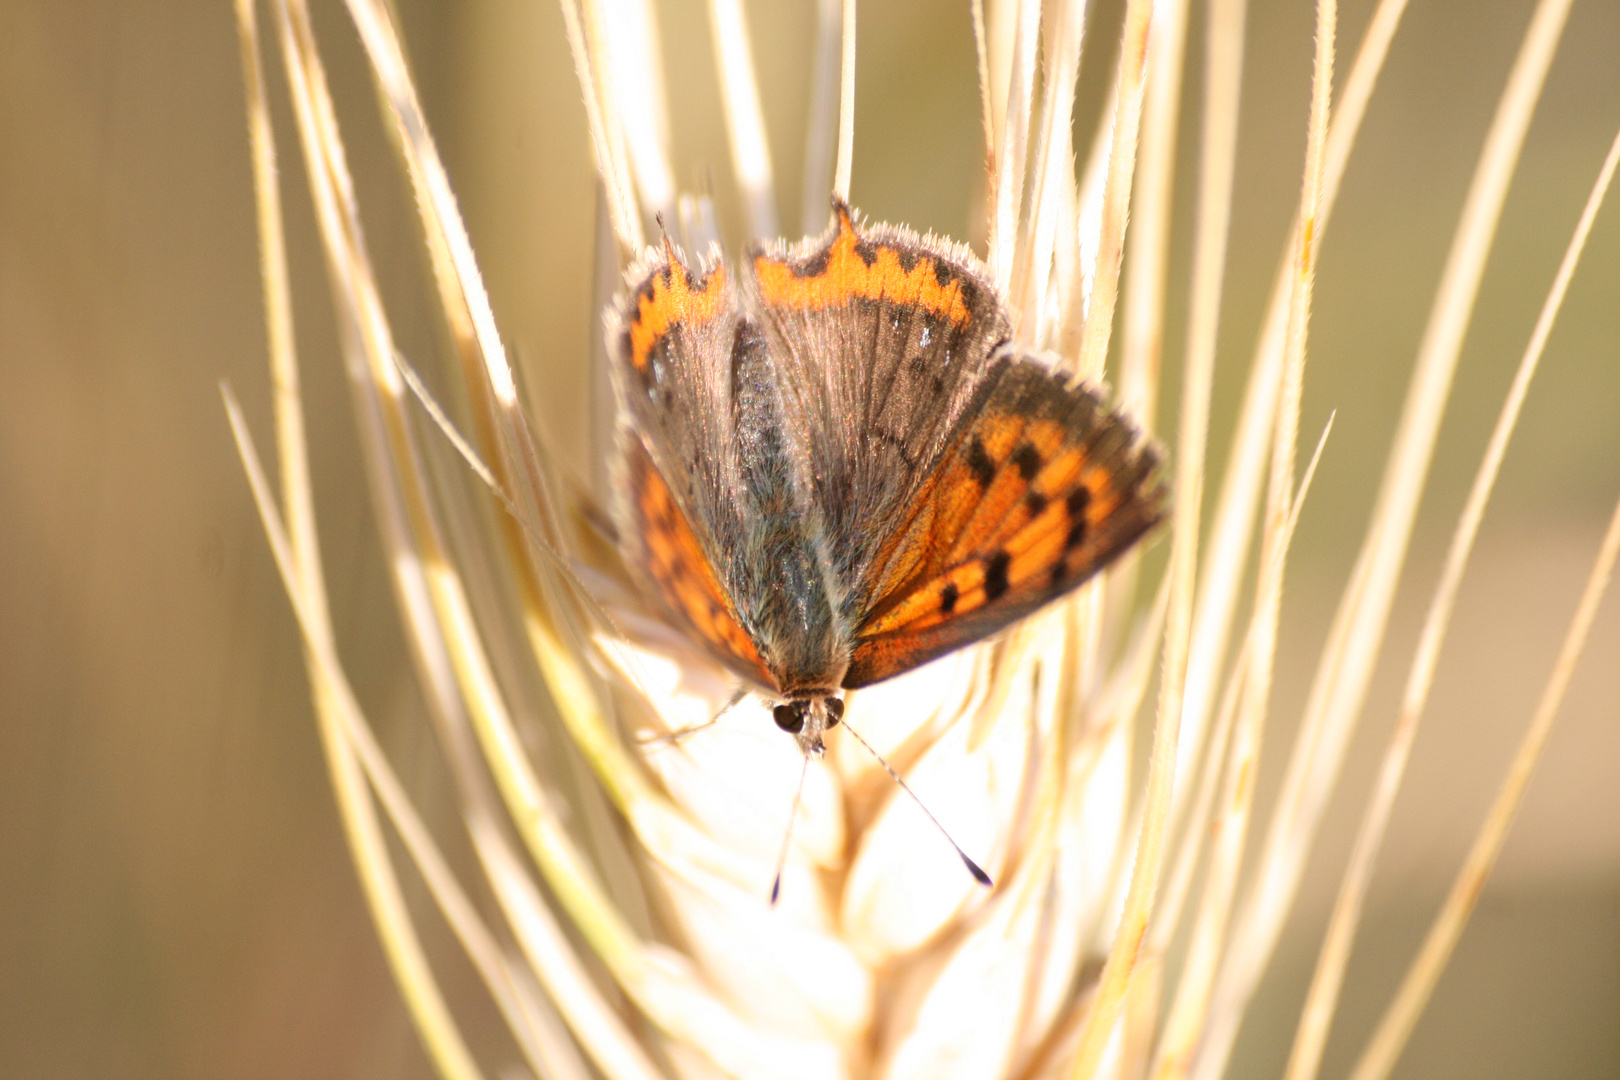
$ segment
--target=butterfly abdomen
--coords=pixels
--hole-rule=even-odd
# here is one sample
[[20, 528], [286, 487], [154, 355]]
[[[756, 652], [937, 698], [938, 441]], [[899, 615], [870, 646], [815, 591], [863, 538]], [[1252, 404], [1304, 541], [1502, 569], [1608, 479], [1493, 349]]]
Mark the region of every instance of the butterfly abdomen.
[[783, 427], [783, 409], [775, 370], [757, 328], [746, 319], [738, 324], [732, 355], [733, 436], [737, 447], [739, 516], [747, 525], [732, 564], [724, 570], [732, 596], [738, 598], [739, 616], [785, 694], [836, 689], [848, 660], [849, 639], [835, 613], [832, 577], [819, 541], [821, 515], [810, 499]]

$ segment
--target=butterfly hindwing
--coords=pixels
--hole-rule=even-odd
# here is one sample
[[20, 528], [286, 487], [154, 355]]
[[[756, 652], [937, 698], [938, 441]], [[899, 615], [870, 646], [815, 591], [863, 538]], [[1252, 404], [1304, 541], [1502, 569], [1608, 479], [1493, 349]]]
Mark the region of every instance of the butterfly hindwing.
[[749, 634], [742, 628], [734, 604], [714, 571], [714, 564], [640, 440], [629, 443], [625, 451], [625, 486], [630, 494], [621, 520], [622, 541], [635, 562], [637, 572], [653, 587], [671, 621], [729, 669], [758, 686], [770, 687], [773, 680]]
[[1072, 382], [1037, 359], [1005, 353], [997, 357], [954, 432], [947, 451], [897, 528], [880, 541], [862, 592], [867, 599], [843, 685], [851, 689], [886, 679], [994, 632], [1078, 586], [1151, 528], [1163, 515], [1163, 493], [1156, 476], [1157, 454], [1122, 416], [1109, 411], [1095, 391]]
[[[627, 564], [659, 602], [665, 616], [734, 672], [758, 687], [774, 691], [775, 683], [735, 598], [749, 591], [728, 574], [747, 532], [746, 478], [733, 404], [733, 356], [737, 342], [748, 335], [726, 267], [716, 260], [706, 272], [690, 269], [668, 245], [630, 271], [630, 288], [609, 313], [608, 340], [614, 354], [613, 374], [621, 410], [618, 523]], [[753, 423], [743, 441], [756, 438]]]

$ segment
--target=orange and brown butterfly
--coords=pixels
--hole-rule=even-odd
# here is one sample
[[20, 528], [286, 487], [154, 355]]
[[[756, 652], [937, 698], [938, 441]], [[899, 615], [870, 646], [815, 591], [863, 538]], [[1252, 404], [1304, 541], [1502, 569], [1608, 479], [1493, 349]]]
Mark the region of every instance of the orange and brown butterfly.
[[843, 716], [842, 692], [891, 678], [997, 631], [1079, 586], [1153, 527], [1166, 513], [1157, 452], [1124, 416], [1110, 410], [1097, 391], [1009, 343], [1010, 319], [984, 268], [965, 247], [897, 227], [862, 223], [848, 206], [835, 200], [833, 225], [822, 238], [753, 248], [734, 269], [714, 254], [694, 266], [667, 241], [627, 274], [629, 288], [607, 315], [621, 419], [621, 493], [617, 524], [623, 556], [660, 612], [759, 695], [775, 702], [774, 717], [810, 757], [822, 753], [824, 733]]

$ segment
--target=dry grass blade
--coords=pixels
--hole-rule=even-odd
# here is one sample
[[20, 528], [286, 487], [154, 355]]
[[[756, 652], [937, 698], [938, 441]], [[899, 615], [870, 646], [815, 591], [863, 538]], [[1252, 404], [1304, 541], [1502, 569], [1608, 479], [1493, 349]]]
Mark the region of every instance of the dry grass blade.
[[1044, 344], [1042, 323], [1049, 322], [1046, 300], [1065, 205], [1075, 198], [1072, 137], [1074, 93], [1081, 59], [1086, 8], [1084, 0], [1064, 0], [1053, 7], [1046, 22], [1044, 89], [1036, 147], [1032, 203], [1027, 229], [1022, 230], [1015, 252], [1010, 304], [1020, 321], [1022, 339]]
[[351, 843], [351, 849], [386, 955], [429, 1053], [442, 1075], [451, 1080], [478, 1080], [482, 1077], [444, 1000], [422, 947], [392, 866], [356, 754], [344, 728], [343, 713], [356, 708], [343, 683], [329, 678], [335, 667], [331, 657], [329, 631], [307, 610], [290, 541], [280, 522], [268, 484], [239, 409], [228, 389], [223, 390], [225, 405], [243, 464], [286, 588], [303, 625], [318, 712], [332, 778]]
[[[993, 171], [987, 257], [993, 280], [1003, 295], [1009, 295], [1016, 251], [1017, 231], [1027, 165], [1027, 151], [1039, 46], [1040, 4], [1037, 0], [1010, 0], [1001, 10], [1016, 10], [1016, 29], [1012, 42], [1008, 84], [1002, 99], [1006, 103], [992, 112], [1002, 120], [997, 130], [998, 146]], [[992, 81], [992, 91], [999, 89]]]
[[1227, 1057], [1242, 1012], [1272, 952], [1294, 894], [1304, 862], [1364, 697], [1382, 638], [1467, 323], [1517, 155], [1568, 12], [1568, 0], [1543, 0], [1531, 23], [1494, 120], [1469, 193], [1423, 343], [1374, 514], [1362, 550], [1328, 638], [1265, 845], [1257, 881], [1239, 915], [1234, 944], [1218, 986], [1211, 1035], [1203, 1047], [1200, 1077], [1216, 1076]]
[[[484, 652], [470, 606], [431, 513], [429, 495], [403, 412], [404, 390], [393, 360], [389, 330], [363, 248], [336, 127], [318, 75], [318, 59], [302, 7], [286, 9], [287, 52], [299, 75], [292, 79], [317, 204], [334, 271], [335, 294], [349, 326], [350, 369], [363, 402], [362, 434], [387, 451], [370, 454], [377, 501], [384, 509], [384, 533], [405, 608], [410, 638], [430, 669], [453, 672], [455, 692], [464, 706], [512, 820], [561, 906], [623, 989], [661, 1029], [708, 1052], [722, 1067], [750, 1073], [769, 1052], [666, 954], [646, 948], [631, 931], [598, 881], [591, 863], [576, 846], [532, 764]], [[541, 668], [570, 729], [650, 847], [663, 853], [682, 853], [722, 874], [739, 874], [735, 859], [679, 820], [651, 796], [637, 771], [608, 757], [620, 753], [595, 705], [595, 692], [580, 664], [580, 655], [529, 620]], [[573, 1028], [583, 1042], [591, 1031], [582, 1021]], [[564, 1009], [579, 1006], [565, 994]]]
[[[286, 547], [289, 592], [323, 620], [326, 607], [310, 487], [276, 171], [274, 146], [265, 98], [256, 16], [252, 0], [238, 0], [235, 6], [248, 108], [262, 273], [275, 400], [280, 470], [292, 531]], [[322, 742], [337, 804], [364, 894], [389, 962], [429, 1053], [444, 1077], [471, 1080], [480, 1075], [437, 987], [407, 910], [382, 833], [352, 749], [343, 738], [334, 717], [335, 701], [317, 679], [314, 694]], [[255, 494], [265, 506], [274, 507], [261, 470], [256, 470]], [[239, 438], [246, 432], [233, 414]]]
[[[1243, 57], [1244, 0], [1221, 0], [1210, 9], [1205, 76], [1205, 93], [1198, 204], [1183, 400], [1178, 437], [1178, 464], [1173, 495], [1174, 532], [1169, 574], [1174, 593], [1165, 636], [1161, 712], [1182, 715], [1185, 724], [1186, 692], [1203, 502], [1203, 487], [1221, 295], [1230, 218]], [[1185, 806], [1185, 799], [1172, 795], [1172, 807]]]
[[1448, 896], [1418, 954], [1362, 1056], [1350, 1075], [1351, 1080], [1383, 1080], [1388, 1076], [1441, 975], [1493, 868], [1556, 717], [1620, 553], [1620, 508], [1617, 504], [1556, 662], [1528, 728], [1491, 809]]
[[[431, 686], [444, 696], [431, 702], [443, 710], [466, 708], [513, 821], [556, 895], [598, 955], [633, 994], [647, 989], [648, 970], [642, 950], [595, 880], [588, 863], [567, 834], [520, 741], [479, 640], [468, 603], [429, 510], [429, 497], [403, 412], [403, 388], [393, 361], [388, 327], [354, 222], [356, 217], [334, 121], [315, 122], [330, 111], [306, 18], [300, 5], [285, 8], [284, 35], [306, 152], [315, 163], [309, 174], [334, 269], [334, 292], [349, 323], [350, 370], [361, 398], [371, 406], [360, 410], [362, 435], [378, 447], [368, 455], [399, 595], [403, 600], [409, 634]], [[565, 683], [566, 671], [548, 671], [560, 699], [578, 706], [589, 689]], [[454, 692], [434, 682], [435, 672], [453, 672]]]
[[[366, 0], [353, 0], [349, 5], [398, 128], [421, 211], [443, 306], [457, 344], [465, 384], [475, 407], [482, 432], [494, 431], [495, 456], [488, 458], [506, 495], [516, 502], [521, 529], [502, 519], [515, 564], [529, 571], [518, 579], [527, 587], [523, 597], [531, 643], [570, 730], [621, 807], [644, 793], [600, 711], [600, 692], [573, 659], [586, 650], [585, 614], [591, 606], [582, 600], [561, 553], [563, 531], [551, 493], [558, 487], [531, 435], [463, 223], [405, 67], [403, 49], [386, 8]], [[477, 645], [471, 641], [472, 621], [462, 610], [458, 587], [444, 593], [440, 611], [457, 613], [445, 621], [467, 677], [482, 685], [487, 673]], [[484, 704], [474, 715], [504, 716], [504, 709], [487, 709], [501, 694], [488, 685], [470, 698]], [[531, 786], [520, 778], [532, 773], [527, 762], [512, 758], [501, 769], [519, 789]], [[503, 722], [491, 745], [515, 748], [519, 742]]]
[[611, 96], [611, 112], [616, 118], [642, 207], [646, 211], [672, 221], [676, 209], [677, 186], [669, 156], [669, 123], [664, 91], [664, 66], [658, 38], [658, 25], [651, 0], [600, 0], [592, 6], [592, 16], [607, 24], [600, 29], [601, 74]]
[[840, 44], [839, 117], [836, 165], [833, 191], [847, 202], [850, 190], [853, 156], [856, 43], [856, 0], [843, 0], [841, 22]]
[[710, 0], [709, 7], [715, 42], [715, 55], [735, 177], [746, 205], [750, 230], [754, 238], [769, 238], [778, 235], [773, 174], [754, 66], [741, 0]]
[[[1268, 665], [1253, 660], [1257, 648], [1275, 649], [1277, 605], [1262, 594], [1255, 606], [1219, 718], [1200, 790], [1172, 882], [1157, 917], [1164, 920], [1155, 952], [1162, 953], [1179, 920], [1182, 890], [1186, 889], [1200, 845], [1191, 842], [1209, 830], [1209, 867], [1191, 938], [1151, 1074], [1157, 1080], [1186, 1077], [1205, 1027], [1212, 987], [1221, 962], [1253, 810], [1254, 791], [1266, 719], [1263, 698], [1250, 690], [1251, 684], [1269, 676]], [[1331, 417], [1317, 444], [1297, 492], [1288, 498], [1288, 511], [1272, 549], [1276, 566], [1262, 573], [1256, 590], [1280, 591], [1283, 569], [1303, 505], [1332, 428]], [[1206, 825], [1219, 768], [1224, 759], [1225, 776], [1212, 826]]]
[[234, 0], [248, 109], [248, 119], [267, 336], [272, 381], [281, 490], [301, 589], [311, 606], [325, 606], [324, 585], [310, 488], [305, 431], [280, 199], [275, 147], [263, 77], [254, 0]]
[[[1284, 268], [1276, 282], [1252, 368], [1205, 555], [1189, 653], [1183, 739], [1177, 775], [1182, 778], [1197, 759], [1221, 674], [1244, 567], [1249, 558], [1251, 536], [1278, 393], [1292, 277]], [[1363, 37], [1333, 116], [1327, 140], [1316, 233], [1318, 246], [1325, 237], [1344, 170], [1407, 0], [1382, 0]], [[1291, 238], [1289, 252], [1298, 241]]]
[[[430, 519], [401, 407], [403, 403], [392, 361], [387, 327], [354, 222], [352, 195], [306, 15], [298, 5], [281, 8], [282, 37], [313, 189], [331, 262], [340, 314], [347, 317], [349, 370], [361, 398], [374, 407], [361, 410], [362, 432], [370, 445], [394, 439], [399, 449], [368, 455], [383, 514], [384, 540], [398, 552], [391, 562], [432, 705], [444, 712], [457, 712], [463, 699], [480, 721], [478, 731], [498, 746], [516, 744], [478, 647], [460, 594]], [[579, 899], [571, 909], [601, 956], [624, 964], [633, 956], [626, 933], [611, 920], [611, 909], [586, 881], [583, 865], [545, 807], [545, 799], [521, 754], [487, 754], [541, 867], [549, 870], [559, 897]], [[407, 998], [437, 1058], [448, 1061], [457, 1075], [466, 1075], [455, 1062], [459, 1040], [440, 1033], [449, 1021], [436, 994], [414, 989], [423, 978], [430, 979], [403, 913], [377, 916], [392, 963], [399, 969]], [[595, 1024], [589, 995], [574, 993], [560, 999], [586, 1046]], [[335, 783], [360, 787], [359, 771], [350, 764]], [[460, 690], [436, 674], [452, 671]], [[362, 864], [362, 877], [376, 873]], [[449, 636], [438, 633], [444, 619]]]
[[843, 118], [841, 104], [843, 81], [840, 76], [843, 51], [844, 0], [817, 0], [815, 33], [810, 92], [810, 103], [806, 134], [800, 229], [804, 235], [818, 235], [829, 222], [828, 194], [830, 178], [834, 175]]
[[350, 0], [349, 9], [383, 92], [415, 191], [443, 309], [455, 340], [463, 374], [485, 442], [494, 442], [496, 473], [520, 509], [522, 522], [536, 540], [556, 550], [561, 544], [562, 530], [553, 496], [556, 480], [546, 475], [518, 400], [515, 381], [449, 180], [430, 133], [405, 62], [403, 47], [387, 7], [375, 0]]
[[1373, 868], [1384, 836], [1428, 696], [1458, 590], [1509, 441], [1516, 426], [1529, 387], [1595, 219], [1620, 159], [1620, 136], [1616, 136], [1573, 235], [1504, 404], [1457, 525], [1413, 659], [1399, 715], [1349, 862], [1302, 1013], [1286, 1080], [1312, 1080], [1317, 1074]]
[[1171, 198], [1174, 186], [1188, 7], [1186, 0], [1156, 4], [1149, 47], [1152, 56], [1143, 108], [1140, 160], [1132, 195], [1121, 344], [1118, 379], [1120, 403], [1148, 429], [1154, 426], [1161, 357], [1171, 220]]
[[623, 143], [609, 127], [610, 119], [617, 120], [607, 105], [604, 78], [588, 46], [580, 0], [559, 0], [569, 44], [582, 92], [598, 175], [604, 184], [607, 210], [614, 235], [624, 254], [639, 252], [645, 245], [645, 234], [624, 163], [618, 152]]
[[[1162, 713], [1156, 718], [1144, 804], [1144, 812], [1125, 906], [1099, 984], [1095, 1002], [1084, 1020], [1068, 1075], [1081, 1079], [1094, 1075], [1118, 1018], [1146, 929], [1162, 863], [1174, 775], [1180, 716]], [[1097, 267], [1080, 342], [1078, 367], [1082, 374], [1099, 370], [1107, 349], [1115, 299], [1143, 93], [1143, 73], [1152, 5], [1148, 0], [1132, 0], [1127, 9], [1119, 75], [1119, 104], [1103, 201], [1103, 217]]]
[[971, 0], [971, 17], [974, 40], [984, 144], [985, 167], [987, 171], [988, 190], [993, 194], [995, 190], [996, 138], [994, 111], [994, 98], [991, 87], [991, 75], [984, 12], [984, 0]]
[[[347, 682], [332, 647], [330, 628], [320, 611], [312, 610], [301, 593], [293, 548], [269, 494], [261, 466], [237, 403], [227, 387], [224, 391], [226, 409], [270, 545], [305, 638], [319, 700], [335, 722], [394, 825], [452, 931], [483, 980], [519, 1046], [539, 1075], [584, 1079], [587, 1073], [549, 1001], [528, 991], [531, 984], [515, 974], [498, 943], [478, 915], [387, 762]], [[640, 1073], [619, 1071], [613, 1075], [651, 1077], [650, 1068]], [[624, 1032], [618, 1032], [617, 1043], [624, 1043]]]
[[1103, 191], [1095, 274], [1083, 302], [1076, 298], [1071, 304], [1059, 351], [1066, 356], [1075, 356], [1077, 371], [1091, 378], [1102, 372], [1111, 336], [1136, 159], [1145, 87], [1146, 56], [1154, 4], [1149, 0], [1130, 0], [1126, 9], [1118, 73], [1116, 77], [1117, 95], [1107, 173]]

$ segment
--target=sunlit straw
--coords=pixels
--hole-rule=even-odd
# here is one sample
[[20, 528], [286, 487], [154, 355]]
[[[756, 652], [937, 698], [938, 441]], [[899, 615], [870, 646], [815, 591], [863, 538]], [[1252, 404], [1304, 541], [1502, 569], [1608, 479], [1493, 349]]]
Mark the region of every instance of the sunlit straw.
[[1429, 692], [1460, 584], [1505, 453], [1552, 328], [1620, 158], [1620, 139], [1618, 135], [1604, 162], [1570, 242], [1501, 411], [1458, 523], [1413, 659], [1398, 720], [1350, 858], [1302, 1015], [1285, 1080], [1312, 1080], [1317, 1074], [1373, 867], [1386, 830]]
[[1217, 988], [1216, 1001], [1196, 1076], [1209, 1080], [1223, 1067], [1243, 1011], [1274, 948], [1299, 881], [1307, 853], [1336, 778], [1378, 654], [1464, 334], [1513, 169], [1568, 12], [1569, 0], [1542, 0], [1506, 85], [1470, 190], [1424, 338], [1371, 525], [1324, 649], [1283, 786], [1273, 813], [1256, 884], [1237, 915], [1233, 944]]

